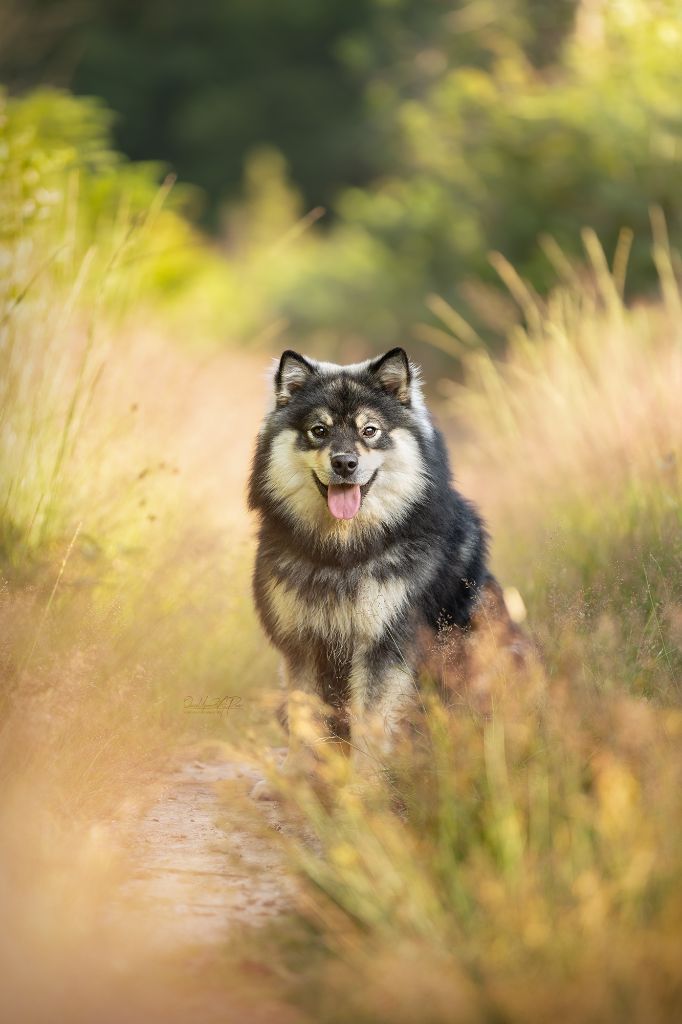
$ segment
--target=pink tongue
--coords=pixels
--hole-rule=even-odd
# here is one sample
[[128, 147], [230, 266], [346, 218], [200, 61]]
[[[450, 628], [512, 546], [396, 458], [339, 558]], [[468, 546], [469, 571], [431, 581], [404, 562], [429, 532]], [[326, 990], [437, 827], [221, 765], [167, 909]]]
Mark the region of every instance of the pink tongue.
[[328, 506], [331, 513], [336, 519], [350, 520], [356, 515], [360, 507], [361, 499], [360, 485], [329, 485], [328, 487]]

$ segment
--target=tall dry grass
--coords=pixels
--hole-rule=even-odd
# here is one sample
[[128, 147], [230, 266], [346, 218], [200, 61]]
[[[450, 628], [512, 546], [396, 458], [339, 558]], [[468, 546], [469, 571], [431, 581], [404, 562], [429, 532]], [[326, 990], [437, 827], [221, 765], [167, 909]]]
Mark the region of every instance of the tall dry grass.
[[[272, 730], [259, 692], [274, 673], [273, 659], [258, 637], [250, 596], [251, 530], [246, 514], [242, 481], [265, 393], [261, 360], [211, 349], [174, 347], [155, 322], [141, 322], [119, 277], [120, 307], [113, 315], [92, 300], [94, 257], [74, 265], [74, 277], [44, 269], [38, 248], [23, 238], [4, 284], [0, 352], [0, 459], [4, 487], [0, 496], [0, 676], [0, 834], [1, 893], [6, 932], [0, 947], [0, 974], [6, 1010], [18, 1019], [49, 1019], [57, 1007], [61, 1019], [93, 1019], [126, 972], [141, 977], [157, 969], [138, 934], [112, 918], [110, 904], [126, 874], [126, 832], [152, 796], [159, 771], [198, 741], [231, 742], [253, 730]], [[240, 695], [242, 704], [230, 717], [186, 715], [183, 701], [188, 697]], [[161, 974], [150, 984], [162, 992], [168, 979]]]
[[[464, 363], [464, 385], [446, 385], [457, 426], [453, 460], [464, 491], [479, 500], [493, 528], [493, 566], [504, 583], [518, 587], [528, 607], [528, 627], [539, 639], [547, 671], [543, 686], [507, 687], [496, 694], [490, 720], [449, 713], [427, 694], [418, 738], [405, 743], [383, 789], [369, 804], [342, 790], [331, 804], [305, 788], [291, 794], [320, 844], [293, 843], [292, 854], [306, 883], [309, 946], [324, 950], [309, 969], [295, 951], [290, 955], [301, 975], [296, 997], [323, 1021], [564, 1021], [668, 1022], [682, 1013], [682, 844], [680, 840], [682, 763], [682, 562], [679, 459], [682, 452], [680, 301], [659, 220], [655, 257], [663, 280], [663, 298], [629, 308], [622, 303], [619, 273], [609, 271], [593, 236], [585, 235], [593, 273], [582, 276], [564, 264], [565, 282], [544, 303], [533, 296], [504, 261], [497, 263], [526, 316], [501, 364], [484, 351], [452, 312], [441, 305], [450, 344]], [[332, 780], [338, 768], [331, 757], [324, 770]]]
[[[501, 260], [498, 265], [526, 315], [503, 363], [494, 361], [452, 310], [436, 303], [444, 321], [439, 343], [456, 354], [466, 386], [446, 384], [456, 472], [465, 491], [480, 502], [493, 530], [493, 564], [504, 583], [519, 588], [548, 666], [544, 689], [501, 694], [490, 722], [446, 713], [427, 694], [419, 738], [400, 750], [385, 792], [368, 804], [342, 788], [332, 804], [303, 789], [294, 796], [318, 842], [287, 844], [306, 889], [302, 930], [262, 941], [305, 1015], [327, 1021], [567, 1020], [668, 1021], [680, 1012], [681, 865], [679, 835], [682, 719], [679, 704], [682, 595], [680, 536], [680, 300], [659, 222], [655, 255], [663, 285], [663, 299], [629, 308], [622, 303], [623, 251], [611, 273], [591, 235], [586, 237], [591, 273], [579, 273], [552, 251], [564, 283], [541, 303]], [[40, 979], [43, 1017], [105, 957], [113, 965], [124, 945], [105, 928], [107, 900], [121, 868], [116, 826], [139, 811], [142, 781], [177, 746], [206, 736], [262, 748], [276, 736], [266, 706], [275, 666], [255, 623], [248, 583], [252, 545], [242, 498], [247, 459], [263, 403], [262, 358], [174, 347], [150, 315], [136, 307], [136, 262], [127, 258], [135, 227], [122, 215], [115, 230], [83, 249], [65, 205], [64, 224], [9, 238], [0, 270], [0, 451], [4, 488], [0, 501], [0, 661], [3, 678], [0, 754], [3, 902], [6, 909], [3, 990], [26, 1018], [34, 978]], [[245, 697], [239, 719], [188, 721], [181, 705], [186, 694]], [[128, 935], [128, 956], [143, 953]]]

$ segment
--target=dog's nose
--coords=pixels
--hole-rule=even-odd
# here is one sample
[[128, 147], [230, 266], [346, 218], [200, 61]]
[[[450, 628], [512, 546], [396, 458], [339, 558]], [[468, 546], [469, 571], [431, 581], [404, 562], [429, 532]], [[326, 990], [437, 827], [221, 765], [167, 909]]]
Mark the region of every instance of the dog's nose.
[[339, 453], [331, 456], [331, 464], [334, 472], [340, 476], [347, 477], [351, 475], [356, 470], [358, 463], [358, 459], [356, 455], [352, 453]]

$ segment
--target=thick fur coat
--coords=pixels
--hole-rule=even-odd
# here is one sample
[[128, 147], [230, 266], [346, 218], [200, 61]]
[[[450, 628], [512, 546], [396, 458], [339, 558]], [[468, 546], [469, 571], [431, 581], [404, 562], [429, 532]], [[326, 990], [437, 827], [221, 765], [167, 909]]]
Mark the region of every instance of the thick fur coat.
[[316, 362], [290, 351], [283, 354], [274, 374], [274, 404], [259, 433], [249, 485], [249, 504], [261, 518], [253, 586], [257, 608], [266, 633], [282, 655], [290, 695], [317, 697], [326, 706], [326, 728], [373, 758], [388, 748], [393, 730], [414, 693], [416, 677], [433, 639], [454, 629], [464, 633], [473, 626], [476, 610], [499, 591], [488, 570], [486, 536], [479, 512], [453, 487], [445, 444], [424, 403], [418, 371], [402, 349], [395, 349], [377, 359], [348, 367]]

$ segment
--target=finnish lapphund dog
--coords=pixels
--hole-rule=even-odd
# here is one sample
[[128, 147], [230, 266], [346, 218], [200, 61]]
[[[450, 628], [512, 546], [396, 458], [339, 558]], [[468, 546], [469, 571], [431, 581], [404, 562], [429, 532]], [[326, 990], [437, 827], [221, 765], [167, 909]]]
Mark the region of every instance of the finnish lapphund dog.
[[[274, 402], [260, 429], [249, 484], [249, 504], [261, 519], [253, 583], [256, 605], [267, 635], [281, 653], [288, 692], [289, 751], [284, 772], [303, 769], [318, 745], [333, 739], [348, 745], [354, 770], [364, 779], [383, 769], [395, 730], [414, 697], [421, 669], [430, 668], [451, 695], [462, 694], [473, 663], [489, 656], [476, 646], [476, 638], [492, 638], [494, 648], [508, 650], [516, 661], [523, 651], [523, 635], [506, 611], [502, 591], [488, 569], [486, 532], [477, 509], [452, 486], [446, 446], [425, 405], [418, 370], [399, 347], [378, 358], [346, 367], [317, 361], [285, 350], [274, 372]], [[273, 789], [263, 781], [254, 790], [255, 797], [274, 797]]]

